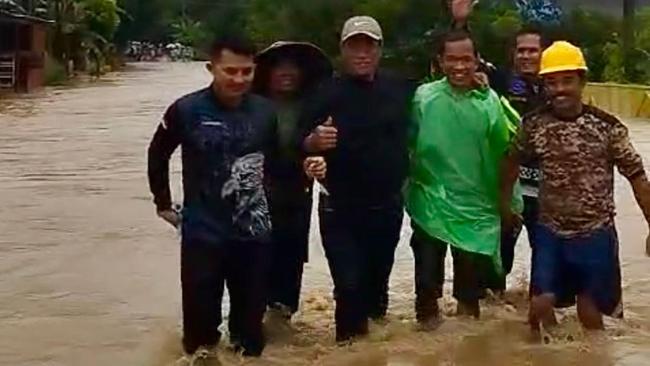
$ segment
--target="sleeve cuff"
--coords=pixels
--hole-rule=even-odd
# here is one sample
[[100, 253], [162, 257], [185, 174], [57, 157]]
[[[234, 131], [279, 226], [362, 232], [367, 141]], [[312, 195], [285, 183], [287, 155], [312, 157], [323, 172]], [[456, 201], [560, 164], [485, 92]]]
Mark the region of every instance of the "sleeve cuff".
[[171, 200], [156, 200], [155, 203], [157, 211], [165, 211], [170, 210], [172, 209], [172, 205]]

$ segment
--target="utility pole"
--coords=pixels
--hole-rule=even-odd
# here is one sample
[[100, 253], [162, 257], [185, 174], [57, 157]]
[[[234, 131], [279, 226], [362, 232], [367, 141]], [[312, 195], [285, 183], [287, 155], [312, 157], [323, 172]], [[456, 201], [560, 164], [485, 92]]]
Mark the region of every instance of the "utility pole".
[[635, 45], [635, 20], [636, 0], [623, 0], [623, 49], [625, 73], [626, 79], [630, 80], [634, 78], [634, 62], [633, 57]]

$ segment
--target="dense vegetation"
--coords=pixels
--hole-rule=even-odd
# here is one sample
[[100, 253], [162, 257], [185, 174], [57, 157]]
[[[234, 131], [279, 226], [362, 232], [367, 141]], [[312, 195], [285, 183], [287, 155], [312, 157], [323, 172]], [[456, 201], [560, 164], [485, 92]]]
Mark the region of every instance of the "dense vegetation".
[[[432, 49], [432, 38], [449, 27], [450, 19], [444, 0], [185, 0], [122, 0], [118, 3], [132, 18], [123, 22], [118, 33], [118, 43], [133, 37], [151, 41], [177, 40], [190, 43], [197, 47], [204, 45], [211, 35], [231, 31], [246, 32], [262, 45], [281, 39], [308, 40], [316, 43], [332, 55], [336, 55], [338, 46], [337, 33], [344, 19], [351, 15], [363, 13], [377, 17], [383, 25], [386, 36], [385, 62], [392, 67], [403, 69], [415, 76], [420, 76], [426, 72]], [[622, 25], [621, 14], [606, 13], [578, 8], [566, 9], [562, 23], [546, 30], [552, 38], [567, 38], [584, 47], [589, 59], [592, 81], [650, 82], [650, 8], [641, 9], [637, 14], [635, 51], [629, 56], [634, 58], [632, 72], [625, 74], [621, 41]], [[485, 58], [497, 64], [506, 64], [511, 37], [522, 21], [512, 1], [481, 1], [471, 20], [471, 28], [479, 41], [481, 52]]]
[[[179, 42], [202, 48], [213, 35], [228, 32], [245, 32], [262, 45], [281, 39], [307, 40], [318, 44], [334, 57], [338, 47], [337, 34], [344, 19], [351, 15], [363, 13], [375, 16], [383, 25], [386, 36], [385, 62], [392, 67], [401, 69], [415, 76], [422, 76], [426, 71], [432, 48], [432, 38], [449, 27], [450, 18], [445, 6], [446, 0], [167, 0], [0, 0], [0, 6], [12, 2], [30, 12], [55, 20], [52, 41], [52, 54], [59, 60], [75, 59], [80, 66], [85, 59], [95, 63], [103, 63], [116, 45], [119, 50], [131, 40], [155, 42]], [[591, 69], [590, 78], [595, 81], [650, 82], [650, 7], [637, 11], [634, 50], [629, 55], [634, 70], [624, 73], [624, 54], [621, 43], [622, 23], [621, 14], [605, 13], [580, 8], [566, 9], [561, 24], [546, 29], [551, 38], [567, 38], [577, 43], [585, 49]], [[472, 16], [470, 23], [484, 57], [496, 64], [507, 64], [509, 47], [512, 35], [523, 23], [512, 1], [482, 1]]]
[[51, 28], [49, 40], [50, 53], [60, 65], [67, 65], [70, 60], [74, 61], [75, 67], [80, 70], [86, 70], [99, 74], [109, 57], [113, 54], [115, 49], [113, 43], [115, 34], [120, 24], [122, 13], [115, 0], [0, 0], [0, 7], [15, 13], [40, 17], [53, 21]]

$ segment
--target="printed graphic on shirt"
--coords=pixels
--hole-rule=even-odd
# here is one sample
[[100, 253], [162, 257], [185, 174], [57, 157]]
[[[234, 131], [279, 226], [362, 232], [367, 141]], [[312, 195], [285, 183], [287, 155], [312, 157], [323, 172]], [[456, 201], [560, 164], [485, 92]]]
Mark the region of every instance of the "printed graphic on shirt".
[[511, 95], [520, 96], [525, 96], [527, 92], [527, 85], [525, 81], [523, 79], [519, 78], [513, 78], [513, 79], [510, 85], [509, 92]]
[[263, 183], [264, 171], [264, 155], [261, 153], [253, 153], [237, 158], [232, 164], [230, 177], [225, 183], [222, 189], [222, 198], [234, 203], [233, 215], [232, 219], [236, 229], [236, 234], [241, 238], [256, 238], [269, 232], [271, 228], [270, 215]]
[[539, 194], [539, 186], [542, 176], [541, 170], [524, 166], [520, 166], [520, 180], [523, 190], [523, 195], [529, 197], [537, 198]]

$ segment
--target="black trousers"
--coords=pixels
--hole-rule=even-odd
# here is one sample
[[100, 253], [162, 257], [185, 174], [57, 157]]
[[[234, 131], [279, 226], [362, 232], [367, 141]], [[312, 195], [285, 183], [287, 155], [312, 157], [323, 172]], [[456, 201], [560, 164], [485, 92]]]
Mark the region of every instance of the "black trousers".
[[303, 204], [293, 205], [272, 205], [273, 234], [272, 259], [270, 274], [270, 291], [268, 300], [269, 306], [280, 304], [288, 307], [293, 314], [298, 311], [304, 265], [308, 259], [309, 235], [312, 203], [310, 198], [306, 198]]
[[[411, 244], [415, 260], [415, 266], [416, 316], [418, 321], [422, 322], [439, 315], [438, 299], [443, 296], [443, 288], [445, 276], [445, 259], [447, 252], [448, 244], [435, 238], [431, 237], [413, 223], [413, 233]], [[459, 302], [467, 304], [476, 304], [484, 294], [486, 279], [493, 275], [492, 263], [489, 257], [482, 255], [468, 252], [452, 247], [454, 277], [453, 282], [453, 295]]]
[[270, 249], [270, 243], [261, 241], [234, 241], [221, 245], [199, 241], [183, 241], [181, 249], [181, 272], [184, 334], [183, 341], [184, 350], [190, 354], [195, 352], [199, 347], [216, 345], [220, 341], [221, 335], [218, 329], [222, 321], [221, 309], [224, 287], [224, 283], [228, 288], [230, 300], [229, 330], [233, 344], [242, 347], [246, 356], [259, 356], [263, 351], [265, 343], [262, 327], [262, 322], [266, 307], [267, 274]]
[[321, 196], [320, 213], [320, 224], [323, 244], [334, 284], [336, 332], [337, 341], [347, 341], [357, 336], [366, 334], [368, 330], [368, 318], [383, 318], [387, 312], [389, 300], [388, 294], [389, 278], [393, 267], [395, 251], [399, 241], [403, 216], [403, 206], [400, 198], [383, 205], [372, 207], [338, 207], [332, 204], [327, 196]]
[[[502, 232], [501, 245], [501, 256], [503, 268], [505, 274], [510, 274], [513, 268], [516, 244], [523, 228], [520, 227], [508, 232]], [[524, 196], [524, 202], [523, 223], [527, 230], [530, 244], [533, 251], [535, 250], [534, 239], [534, 227], [538, 220], [539, 216], [539, 204], [537, 199], [532, 197]], [[506, 290], [506, 284], [505, 277], [503, 277], [493, 285], [489, 286], [493, 289], [498, 290]]]

